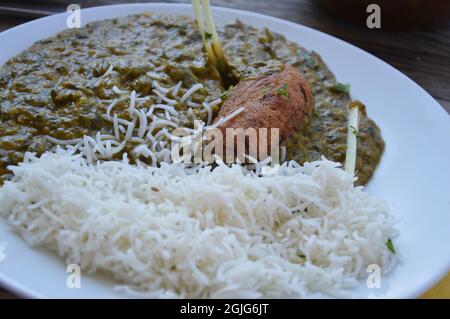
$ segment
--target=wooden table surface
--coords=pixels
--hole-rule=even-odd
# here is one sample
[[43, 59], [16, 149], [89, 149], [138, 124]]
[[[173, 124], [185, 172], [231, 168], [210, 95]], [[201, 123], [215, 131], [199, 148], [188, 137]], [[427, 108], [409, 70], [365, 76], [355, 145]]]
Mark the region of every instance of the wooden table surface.
[[[432, 29], [412, 29], [405, 31], [390, 31], [382, 29], [374, 30], [369, 29], [363, 25], [351, 24], [343, 21], [322, 11], [313, 0], [211, 0], [212, 5], [236, 8], [273, 16], [302, 24], [335, 36], [359, 47], [373, 54], [398, 69], [416, 82], [427, 91], [450, 113], [450, 21]], [[82, 7], [87, 7], [124, 2], [126, 1], [102, 0], [74, 1], [58, 0], [31, 0], [24, 3], [17, 1], [0, 0], [0, 32], [30, 20], [53, 13], [63, 12], [69, 3], [78, 3]], [[448, 277], [433, 290], [424, 296], [428, 297], [445, 297], [450, 298], [450, 277]], [[0, 288], [0, 298], [14, 298], [14, 295]], [[189, 0], [174, 0], [165, 2], [172, 2], [189, 3]], [[125, 2], [164, 2], [138, 0]]]

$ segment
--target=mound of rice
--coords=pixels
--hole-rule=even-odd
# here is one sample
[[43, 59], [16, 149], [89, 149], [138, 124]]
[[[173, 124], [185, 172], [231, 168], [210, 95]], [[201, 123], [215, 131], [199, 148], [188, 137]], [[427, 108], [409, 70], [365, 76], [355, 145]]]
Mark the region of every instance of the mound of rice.
[[377, 263], [386, 272], [395, 264], [395, 257], [386, 246], [386, 242], [395, 232], [393, 221], [383, 201], [370, 196], [359, 187], [352, 186], [354, 179], [332, 162], [324, 160], [301, 166], [293, 162], [284, 164], [274, 175], [261, 177], [238, 166], [200, 167], [193, 172], [173, 164], [164, 164], [159, 168], [134, 167], [126, 162], [106, 162], [89, 165], [82, 157], [59, 149], [56, 153], [45, 153], [39, 159], [28, 153], [23, 164], [10, 168], [15, 176], [0, 189], [0, 203], [1, 213], [14, 230], [33, 246], [45, 246], [64, 258], [68, 264], [78, 264], [85, 271], [92, 273], [99, 271], [107, 272], [122, 284], [117, 288], [145, 297], [218, 298], [307, 297], [319, 294], [335, 296], [356, 285], [359, 280], [367, 277], [366, 266]]

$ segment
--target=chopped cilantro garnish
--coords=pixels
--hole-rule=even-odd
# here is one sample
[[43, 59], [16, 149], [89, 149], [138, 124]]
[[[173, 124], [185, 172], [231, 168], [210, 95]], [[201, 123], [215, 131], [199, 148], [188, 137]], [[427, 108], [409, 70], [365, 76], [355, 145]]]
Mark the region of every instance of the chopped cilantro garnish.
[[393, 243], [391, 239], [389, 238], [386, 243], [386, 244], [388, 248], [391, 253], [396, 254], [396, 251]]
[[350, 84], [337, 83], [332, 86], [331, 86], [328, 88], [330, 92], [335, 93], [345, 93], [349, 94], [350, 92]]
[[351, 125], [350, 128], [352, 130], [353, 136], [354, 134], [356, 138], [359, 138], [359, 134], [355, 127]]
[[287, 87], [288, 89], [288, 85], [289, 84], [285, 83], [278, 89], [278, 95], [283, 96], [288, 96]]

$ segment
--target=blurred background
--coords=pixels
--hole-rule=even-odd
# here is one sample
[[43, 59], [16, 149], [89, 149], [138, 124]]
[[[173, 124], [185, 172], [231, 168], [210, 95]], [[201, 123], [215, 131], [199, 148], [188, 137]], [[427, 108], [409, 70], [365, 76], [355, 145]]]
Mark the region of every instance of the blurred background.
[[[450, 0], [254, 0], [210, 0], [212, 5], [234, 8], [260, 13], [299, 23], [338, 37], [371, 53], [403, 72], [426, 90], [450, 113]], [[87, 0], [30, 0], [24, 1], [0, 0], [0, 32], [33, 19], [56, 13], [64, 12], [68, 4], [75, 3], [84, 8], [101, 5], [138, 2], [157, 2], [190, 3], [190, 0], [153, 1]], [[378, 4], [381, 9], [381, 29], [371, 29], [367, 27], [366, 20], [369, 15], [366, 11], [368, 4]], [[450, 298], [450, 275], [424, 296], [430, 298]], [[13, 298], [14, 296], [0, 288], [0, 298]]]

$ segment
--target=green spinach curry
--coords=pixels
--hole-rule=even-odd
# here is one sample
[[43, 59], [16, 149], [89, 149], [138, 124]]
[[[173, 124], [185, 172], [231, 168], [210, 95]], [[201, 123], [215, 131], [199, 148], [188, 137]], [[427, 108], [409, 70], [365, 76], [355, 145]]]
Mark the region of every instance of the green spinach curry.
[[[135, 90], [139, 96], [152, 95], [152, 80], [148, 71], [163, 85], [170, 86], [182, 82], [181, 90], [185, 91], [194, 83], [203, 83], [203, 88], [192, 95], [193, 102], [201, 103], [212, 96], [227, 98], [227, 88], [223, 87], [218, 73], [209, 64], [203, 49], [202, 39], [193, 20], [187, 17], [144, 13], [92, 23], [81, 29], [71, 29], [39, 42], [7, 62], [0, 70], [0, 176], [8, 178], [7, 166], [21, 161], [26, 150], [39, 154], [56, 147], [46, 139], [47, 135], [60, 139], [72, 139], [101, 132], [111, 134], [111, 125], [102, 116], [108, 106], [117, 96], [114, 86], [128, 90]], [[322, 154], [329, 159], [343, 163], [345, 159], [347, 126], [347, 105], [350, 101], [349, 87], [339, 83], [317, 53], [305, 49], [277, 34], [265, 29], [260, 30], [237, 21], [218, 28], [219, 35], [229, 61], [231, 74], [238, 81], [278, 70], [286, 62], [302, 71], [314, 94], [314, 111], [308, 122], [283, 143], [286, 148], [286, 159], [301, 162], [317, 160]], [[364, 184], [370, 179], [382, 155], [384, 144], [376, 124], [363, 113], [358, 138], [357, 172], [360, 184]], [[117, 104], [116, 109], [125, 119], [128, 102], [125, 98]], [[104, 77], [111, 65], [114, 71], [105, 81]], [[131, 140], [123, 152], [129, 151], [134, 146]], [[188, 111], [181, 105], [177, 105], [177, 110], [182, 113]], [[183, 125], [192, 125], [187, 114]], [[218, 113], [219, 104], [213, 108], [214, 115]], [[150, 98], [143, 103], [151, 105], [154, 101]], [[205, 115], [198, 113], [197, 117], [205, 120]]]

